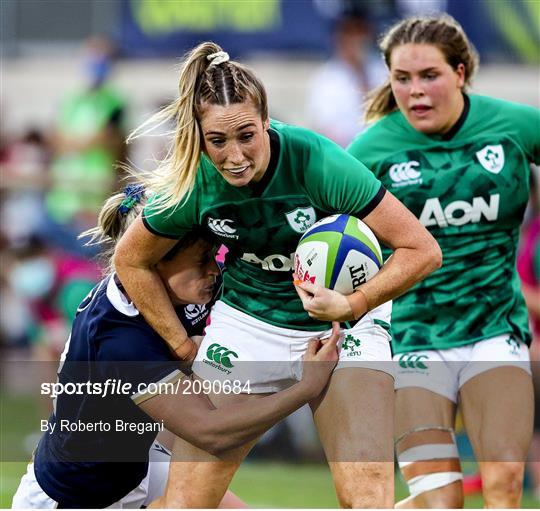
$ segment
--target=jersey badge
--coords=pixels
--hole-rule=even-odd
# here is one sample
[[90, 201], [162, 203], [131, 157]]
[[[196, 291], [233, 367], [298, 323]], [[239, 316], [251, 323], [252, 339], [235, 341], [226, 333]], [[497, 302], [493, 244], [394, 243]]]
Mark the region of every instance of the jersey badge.
[[499, 145], [488, 145], [476, 153], [479, 162], [484, 169], [494, 174], [500, 173], [504, 166], [505, 160], [504, 151], [502, 145], [498, 144]]
[[215, 234], [219, 236], [233, 239], [237, 239], [240, 237], [236, 234], [236, 229], [232, 225], [234, 220], [228, 219], [220, 219], [208, 217], [208, 226], [211, 231]]
[[422, 177], [421, 172], [416, 168], [420, 165], [418, 161], [412, 161], [397, 163], [393, 164], [389, 169], [389, 176], [392, 181], [392, 187], [395, 188], [411, 185], [422, 184]]
[[316, 215], [315, 211], [313, 207], [305, 207], [301, 208], [297, 208], [290, 212], [285, 214], [288, 222], [290, 226], [295, 232], [299, 233], [303, 233], [309, 229], [316, 221]]
[[191, 321], [193, 325], [197, 323], [203, 319], [207, 316], [206, 312], [207, 312], [205, 304], [191, 304], [184, 307], [185, 314], [187, 319]]

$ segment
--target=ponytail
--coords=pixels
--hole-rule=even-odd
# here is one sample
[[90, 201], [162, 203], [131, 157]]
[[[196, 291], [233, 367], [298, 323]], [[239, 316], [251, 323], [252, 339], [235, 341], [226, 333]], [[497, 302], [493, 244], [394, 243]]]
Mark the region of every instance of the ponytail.
[[132, 184], [125, 187], [123, 191], [115, 194], [107, 199], [99, 213], [98, 218], [97, 226], [87, 230], [80, 234], [78, 238], [89, 238], [85, 245], [101, 245], [105, 246], [102, 256], [106, 263], [109, 272], [113, 270], [112, 261], [112, 257], [116, 243], [135, 219], [142, 211], [146, 202], [146, 196], [143, 185], [137, 184]]

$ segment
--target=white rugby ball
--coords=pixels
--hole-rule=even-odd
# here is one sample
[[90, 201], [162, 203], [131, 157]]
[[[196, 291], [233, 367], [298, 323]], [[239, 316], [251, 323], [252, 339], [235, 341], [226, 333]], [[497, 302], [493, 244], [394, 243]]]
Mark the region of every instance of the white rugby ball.
[[327, 217], [317, 222], [306, 231], [301, 238], [295, 253], [294, 262], [295, 272], [299, 280], [312, 282], [347, 295], [352, 293], [360, 286], [372, 278], [379, 270], [383, 263], [379, 242], [369, 227], [359, 219], [345, 214], [339, 214]]

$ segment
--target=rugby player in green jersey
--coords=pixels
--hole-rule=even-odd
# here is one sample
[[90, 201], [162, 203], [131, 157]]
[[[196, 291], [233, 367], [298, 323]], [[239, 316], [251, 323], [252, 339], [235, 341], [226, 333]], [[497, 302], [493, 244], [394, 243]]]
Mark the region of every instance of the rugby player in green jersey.
[[[120, 279], [139, 310], [182, 359], [194, 360], [193, 370], [197, 377], [209, 380], [224, 379], [249, 383], [251, 394], [238, 396], [210, 395], [216, 407], [228, 406], [236, 400], [256, 399], [291, 385], [300, 377], [299, 362], [311, 336], [329, 331], [331, 320], [349, 322], [339, 363], [326, 392], [312, 404], [316, 424], [333, 474], [340, 503], [348, 507], [388, 507], [393, 504], [393, 381], [389, 336], [390, 301], [440, 265], [440, 249], [430, 234], [380, 183], [366, 167], [329, 140], [310, 131], [269, 120], [266, 91], [252, 71], [234, 61], [215, 43], [203, 43], [186, 55], [179, 77], [179, 98], [156, 117], [159, 122], [174, 118], [176, 126], [170, 157], [145, 180], [156, 195], [117, 246], [114, 261]], [[298, 285], [301, 300], [292, 281], [292, 255], [302, 233], [317, 220], [334, 213], [349, 213], [364, 219], [381, 241], [395, 251], [379, 273], [349, 297], [306, 282]], [[212, 310], [212, 320], [198, 351], [173, 313], [164, 285], [153, 267], [185, 231], [199, 225], [228, 247], [223, 297]], [[172, 465], [165, 498], [158, 504], [167, 507], [217, 507], [235, 471], [253, 443], [220, 459], [180, 440], [176, 441], [173, 459], [183, 461]]]
[[480, 465], [486, 507], [520, 507], [524, 465], [532, 434], [533, 395], [528, 347], [530, 340], [526, 310], [515, 265], [518, 235], [529, 192], [529, 163], [540, 161], [540, 113], [536, 108], [481, 96], [464, 94], [477, 65], [476, 55], [460, 25], [451, 17], [444, 16], [435, 18], [412, 18], [400, 22], [388, 30], [380, 45], [390, 73], [389, 83], [372, 93], [367, 112], [368, 121], [378, 120], [354, 140], [348, 151], [374, 171], [375, 175], [412, 211], [437, 239], [443, 252], [444, 266], [395, 301], [392, 315], [396, 371], [396, 449], [403, 476], [408, 482], [411, 496], [398, 507], [463, 507], [462, 475], [453, 433], [458, 398], [470, 441]]

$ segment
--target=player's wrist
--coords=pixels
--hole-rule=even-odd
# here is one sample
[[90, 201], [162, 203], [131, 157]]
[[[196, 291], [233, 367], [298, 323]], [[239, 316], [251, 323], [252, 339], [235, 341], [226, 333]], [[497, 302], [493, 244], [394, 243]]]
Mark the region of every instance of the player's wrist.
[[361, 289], [357, 289], [354, 293], [346, 296], [347, 301], [351, 312], [352, 320], [358, 320], [368, 312], [368, 303], [367, 298], [365, 294]]
[[311, 377], [303, 377], [295, 386], [297, 392], [299, 396], [302, 401], [308, 402], [317, 397], [320, 393], [318, 386], [314, 384]]
[[175, 340], [170, 346], [173, 352], [178, 359], [185, 361], [192, 361], [195, 357], [198, 350], [198, 346], [193, 340], [188, 337], [186, 337], [180, 340]]

